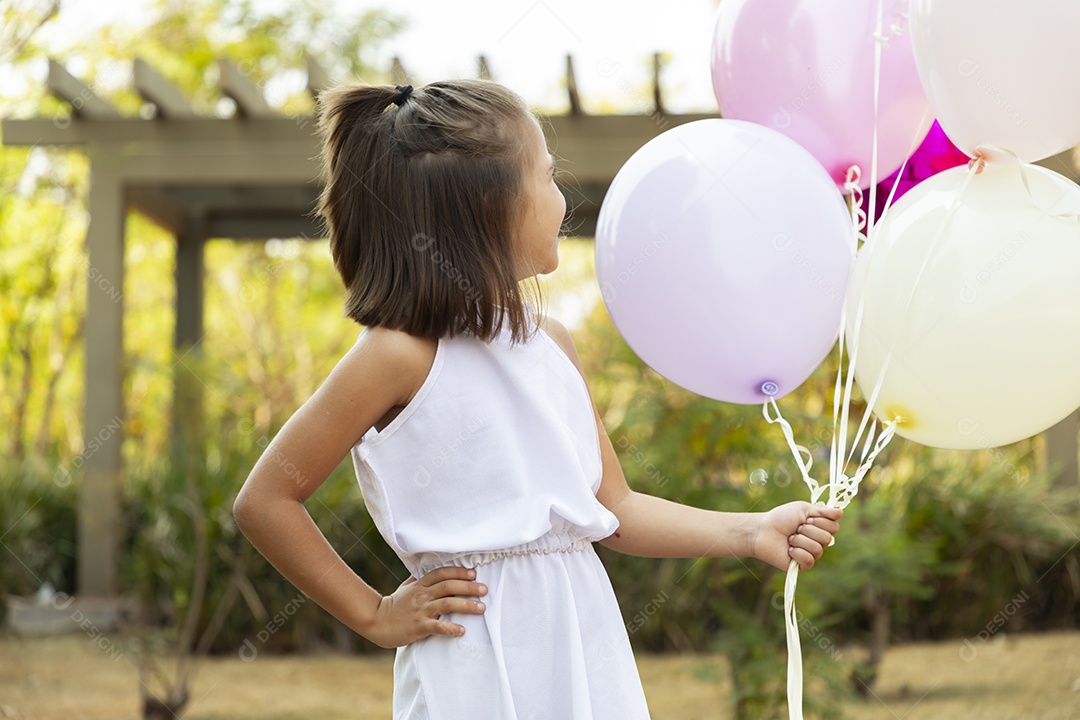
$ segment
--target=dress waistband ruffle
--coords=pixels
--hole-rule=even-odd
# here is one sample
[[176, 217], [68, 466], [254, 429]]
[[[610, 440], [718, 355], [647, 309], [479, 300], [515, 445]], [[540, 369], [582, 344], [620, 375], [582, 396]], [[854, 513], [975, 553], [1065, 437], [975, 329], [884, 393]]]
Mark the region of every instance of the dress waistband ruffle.
[[582, 537], [570, 532], [553, 530], [534, 541], [498, 550], [447, 553], [429, 552], [418, 553], [409, 558], [412, 572], [418, 578], [439, 567], [454, 565], [464, 567], [479, 567], [512, 556], [548, 554], [556, 552], [576, 552], [591, 549], [592, 543], [601, 538]]

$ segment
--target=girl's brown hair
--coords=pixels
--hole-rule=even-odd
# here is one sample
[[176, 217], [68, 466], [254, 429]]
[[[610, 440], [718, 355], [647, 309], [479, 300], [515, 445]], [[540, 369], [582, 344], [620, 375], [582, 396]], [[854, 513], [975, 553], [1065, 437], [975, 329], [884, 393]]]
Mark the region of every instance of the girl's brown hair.
[[523, 340], [531, 324], [516, 273], [524, 173], [531, 159], [526, 125], [534, 118], [521, 98], [500, 84], [485, 80], [437, 81], [416, 89], [405, 97], [392, 85], [353, 84], [327, 90], [319, 94], [318, 129], [323, 139], [323, 187], [317, 211], [326, 224], [334, 263], [346, 287], [345, 314], [363, 326], [384, 326], [431, 339], [465, 332], [492, 341], [508, 319], [513, 341]]

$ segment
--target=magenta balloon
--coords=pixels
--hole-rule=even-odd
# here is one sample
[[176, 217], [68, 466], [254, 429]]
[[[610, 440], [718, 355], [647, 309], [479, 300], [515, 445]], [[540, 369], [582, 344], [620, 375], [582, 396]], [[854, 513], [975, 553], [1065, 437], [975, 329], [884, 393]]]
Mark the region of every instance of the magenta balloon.
[[[895, 183], [896, 188], [893, 203], [899, 200], [909, 190], [930, 177], [949, 168], [968, 163], [970, 158], [952, 143], [937, 122], [935, 121], [919, 148], [910, 156], [901, 176], [899, 171], [893, 173], [877, 184], [875, 202], [875, 222], [880, 218]], [[870, 193], [864, 193], [861, 207], [864, 212], [869, 212]]]
[[816, 159], [796, 142], [769, 128], [739, 120], [707, 119], [676, 126], [646, 143], [620, 168], [601, 205], [596, 236], [596, 265], [602, 296], [618, 330], [633, 350], [653, 369], [676, 384], [709, 398], [752, 405], [767, 400], [766, 383], [777, 398], [800, 386], [827, 355], [838, 335], [840, 316], [854, 255], [851, 221], [841, 194]]
[[[808, 149], [841, 186], [848, 166], [859, 165], [863, 189], [870, 186], [874, 120], [873, 86], [878, 3], [870, 0], [722, 0], [718, 10], [712, 50], [712, 78], [721, 116], [756, 122], [782, 132]], [[903, 0], [884, 0], [883, 34], [889, 37], [891, 23], [900, 21], [900, 31], [882, 47], [878, 113], [878, 180], [895, 172], [926, 135], [933, 119], [916, 67], [911, 42], [900, 17]]]

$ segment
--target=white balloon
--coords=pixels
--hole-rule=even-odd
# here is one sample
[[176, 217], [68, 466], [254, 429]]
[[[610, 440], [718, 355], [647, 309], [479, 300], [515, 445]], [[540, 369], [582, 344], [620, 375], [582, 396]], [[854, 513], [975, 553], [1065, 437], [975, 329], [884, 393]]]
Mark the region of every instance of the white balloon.
[[[873, 411], [883, 421], [899, 418], [898, 434], [927, 446], [957, 449], [993, 447], [1028, 438], [1056, 423], [1080, 405], [1080, 220], [1057, 215], [1080, 212], [1080, 186], [1043, 167], [1015, 164], [986, 165], [959, 196], [969, 168], [957, 167], [935, 175], [911, 189], [887, 213], [868, 244], [859, 250], [847, 301], [849, 344], [861, 296], [863, 305], [855, 359], [856, 381], [868, 401], [887, 357], [892, 352]], [[1032, 192], [1025, 189], [1022, 172], [1026, 174]]]
[[973, 158], [979, 146], [992, 145], [1008, 149], [1026, 163], [1043, 159], [1080, 143], [1080, 55], [1077, 51], [1077, 33], [1080, 26], [1080, 0], [915, 0], [911, 12], [911, 35], [919, 77], [940, 125], [955, 145]]

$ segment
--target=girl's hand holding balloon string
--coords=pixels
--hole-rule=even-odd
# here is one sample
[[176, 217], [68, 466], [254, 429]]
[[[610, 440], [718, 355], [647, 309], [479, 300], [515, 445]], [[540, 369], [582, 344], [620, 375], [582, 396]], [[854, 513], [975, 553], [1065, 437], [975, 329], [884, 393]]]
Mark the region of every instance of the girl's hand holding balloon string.
[[751, 546], [751, 555], [783, 570], [787, 570], [791, 560], [798, 562], [801, 571], [810, 569], [833, 539], [833, 535], [839, 530], [839, 519], [843, 513], [841, 509], [822, 506], [800, 501], [781, 505], [759, 516], [759, 524]]

